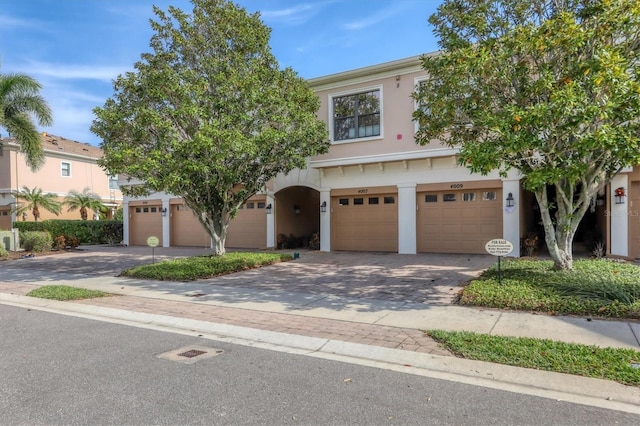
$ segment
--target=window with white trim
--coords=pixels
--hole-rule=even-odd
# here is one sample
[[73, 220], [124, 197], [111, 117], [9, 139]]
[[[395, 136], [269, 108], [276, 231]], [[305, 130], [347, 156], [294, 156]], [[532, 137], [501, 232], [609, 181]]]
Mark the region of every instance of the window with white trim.
[[118, 181], [118, 175], [112, 175], [114, 176], [109, 176], [109, 181], [108, 183], [109, 189], [117, 189], [119, 188]]
[[333, 141], [339, 141], [380, 136], [381, 132], [381, 100], [380, 96], [381, 90], [379, 88], [352, 94], [333, 96], [332, 99]]
[[61, 162], [61, 176], [66, 177], [70, 177], [71, 175], [71, 163], [65, 162]]

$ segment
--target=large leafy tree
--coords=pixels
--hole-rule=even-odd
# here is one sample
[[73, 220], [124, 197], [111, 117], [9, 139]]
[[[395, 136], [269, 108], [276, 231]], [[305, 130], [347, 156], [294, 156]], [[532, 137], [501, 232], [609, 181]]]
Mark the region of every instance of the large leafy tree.
[[64, 200], [64, 204], [68, 207], [67, 211], [72, 212], [78, 209], [82, 220], [88, 220], [88, 211], [89, 209], [99, 212], [105, 208], [104, 204], [102, 202], [100, 195], [91, 192], [89, 188], [85, 188], [82, 192], [71, 190]]
[[127, 194], [138, 194], [147, 191], [164, 191], [181, 196], [213, 238], [215, 254], [223, 254], [227, 227], [241, 204], [279, 173], [286, 173], [297, 167], [304, 167], [309, 156], [327, 151], [328, 143], [326, 125], [315, 117], [320, 102], [305, 81], [289, 68], [281, 70], [269, 47], [270, 30], [260, 21], [258, 14], [250, 14], [232, 3], [220, 0], [193, 0], [193, 11], [189, 14], [171, 6], [166, 13], [154, 7], [157, 19], [150, 21], [154, 34], [151, 40], [152, 53], [143, 54], [134, 71], [118, 77], [114, 84], [115, 93], [102, 108], [96, 108], [92, 131], [103, 139], [104, 159], [99, 163], [112, 174], [122, 173], [143, 183], [123, 189]]
[[57, 195], [52, 193], [43, 193], [42, 189], [37, 187], [31, 189], [26, 186], [23, 186], [22, 190], [13, 193], [14, 197], [19, 201], [15, 212], [19, 215], [25, 212], [31, 211], [35, 222], [40, 218], [40, 209], [43, 209], [55, 214], [56, 216], [59, 215], [62, 209], [62, 204], [57, 199]]
[[546, 243], [557, 269], [572, 269], [572, 241], [578, 225], [596, 194], [621, 168], [640, 163], [639, 137], [640, 133], [640, 2], [634, 0], [446, 0], [429, 20], [439, 38], [441, 53], [423, 57], [423, 66], [430, 78], [418, 87], [413, 95], [421, 107], [414, 115], [420, 126], [415, 140], [420, 144], [439, 139], [460, 150], [459, 161], [475, 172], [486, 174], [497, 169], [504, 175], [508, 169], [516, 169], [521, 173], [523, 186], [534, 193], [540, 208]]
[[[34, 172], [44, 164], [45, 157], [40, 134], [33, 120], [34, 118], [40, 126], [49, 126], [53, 123], [52, 113], [47, 103], [39, 93], [41, 86], [39, 82], [26, 74], [0, 74], [0, 126], [6, 129], [15, 140], [24, 154], [28, 165]], [[0, 150], [2, 145], [0, 141]]]

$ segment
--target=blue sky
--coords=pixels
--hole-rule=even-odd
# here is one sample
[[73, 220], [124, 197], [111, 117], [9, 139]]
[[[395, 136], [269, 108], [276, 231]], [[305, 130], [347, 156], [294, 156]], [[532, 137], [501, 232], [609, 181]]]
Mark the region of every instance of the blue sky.
[[[149, 41], [152, 34], [149, 24], [154, 4], [165, 10], [170, 4], [186, 11], [191, 10], [191, 2], [184, 0], [0, 0], [0, 73], [21, 72], [31, 75], [43, 84], [43, 95], [53, 110], [55, 125], [41, 130], [70, 139], [97, 145], [101, 142], [89, 129], [93, 118], [92, 108], [103, 104], [113, 93], [112, 80], [122, 73], [131, 70], [141, 53], [149, 51]], [[290, 66], [306, 79], [403, 58], [437, 50], [437, 44], [427, 20], [442, 0], [235, 0], [237, 4], [252, 12], [259, 11], [265, 24], [272, 29], [271, 47], [281, 66]]]

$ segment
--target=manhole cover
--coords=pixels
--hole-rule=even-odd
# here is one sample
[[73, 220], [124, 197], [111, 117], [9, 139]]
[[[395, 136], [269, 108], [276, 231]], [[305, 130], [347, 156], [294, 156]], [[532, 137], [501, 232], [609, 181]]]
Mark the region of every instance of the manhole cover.
[[191, 358], [195, 357], [199, 355], [205, 354], [208, 352], [204, 351], [198, 350], [193, 349], [182, 353], [176, 354], [179, 356], [185, 357], [187, 358]]
[[190, 345], [174, 350], [156, 355], [159, 358], [179, 362], [185, 364], [192, 364], [198, 361], [214, 357], [223, 353], [223, 350], [219, 349], [194, 345]]

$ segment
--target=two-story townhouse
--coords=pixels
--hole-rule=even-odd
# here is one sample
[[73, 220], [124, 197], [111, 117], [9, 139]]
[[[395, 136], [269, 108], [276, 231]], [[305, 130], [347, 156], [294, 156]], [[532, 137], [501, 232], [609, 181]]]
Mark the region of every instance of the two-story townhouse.
[[[19, 147], [11, 137], [2, 139], [3, 149], [0, 153], [0, 229], [10, 229], [14, 221], [33, 221], [34, 219], [30, 211], [20, 217], [16, 217], [13, 207], [17, 201], [12, 194], [25, 186], [31, 189], [41, 188], [43, 192], [56, 194], [61, 203], [71, 190], [81, 192], [86, 188], [100, 196], [103, 203], [108, 208], [107, 217], [111, 217], [122, 201], [122, 195], [118, 185], [117, 176], [109, 176], [97, 164], [98, 159], [102, 157], [102, 149], [88, 144], [70, 140], [43, 132], [41, 136], [45, 155], [45, 164], [34, 173], [26, 164], [24, 154], [20, 152]], [[57, 218], [62, 219], [80, 219], [79, 211], [68, 212], [64, 206], [61, 214], [57, 216], [41, 208], [41, 220]]]
[[[415, 145], [416, 124], [411, 119], [416, 106], [411, 95], [417, 85], [427, 77], [421, 67], [420, 56], [404, 59], [311, 79], [309, 83], [321, 100], [319, 117], [327, 123], [332, 145], [328, 153], [310, 158], [307, 168], [276, 177], [265, 191], [249, 202], [255, 209], [245, 209], [232, 224], [227, 247], [275, 247], [278, 235], [305, 236], [319, 231], [321, 251], [347, 250], [407, 253], [485, 253], [485, 242], [495, 238], [505, 238], [514, 244], [513, 256], [520, 256], [520, 238], [529, 232], [537, 232], [542, 237], [534, 195], [521, 187], [519, 174], [514, 170], [504, 179], [496, 173], [485, 176], [471, 174], [467, 168], [458, 165], [456, 151], [435, 140], [425, 146]], [[594, 203], [579, 229], [575, 242], [589, 245], [600, 238], [605, 243], [609, 254], [640, 258], [640, 168], [622, 170]], [[179, 211], [180, 199], [167, 194], [155, 195], [156, 211], [171, 211], [167, 216], [156, 215], [154, 232], [163, 235], [163, 245], [182, 245], [186, 240], [176, 240], [177, 229], [195, 237], [200, 244], [209, 245], [208, 239], [193, 216], [183, 207]], [[125, 223], [125, 240], [142, 244], [148, 234], [140, 223], [144, 206], [150, 199], [124, 199], [129, 206], [130, 224]], [[242, 245], [238, 245], [233, 232], [247, 231]], [[619, 187], [625, 194], [615, 197]]]

